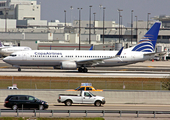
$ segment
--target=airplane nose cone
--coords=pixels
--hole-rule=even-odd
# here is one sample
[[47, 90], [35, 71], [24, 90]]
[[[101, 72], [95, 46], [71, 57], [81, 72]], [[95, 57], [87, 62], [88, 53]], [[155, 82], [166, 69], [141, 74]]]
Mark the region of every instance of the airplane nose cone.
[[7, 62], [11, 59], [7, 57], [3, 58], [4, 63], [5, 62]]

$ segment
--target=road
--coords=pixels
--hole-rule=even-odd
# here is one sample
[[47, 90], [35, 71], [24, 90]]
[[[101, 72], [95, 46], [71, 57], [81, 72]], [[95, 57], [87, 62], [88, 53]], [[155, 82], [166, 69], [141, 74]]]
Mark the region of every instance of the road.
[[[48, 111], [49, 110], [134, 110], [138, 111], [136, 110], [143, 111], [170, 111], [170, 105], [155, 105], [139, 104], [107, 104], [100, 106], [102, 107], [97, 107], [92, 104], [74, 104], [71, 106], [65, 106], [64, 103], [59, 103], [58, 105], [58, 103], [54, 105], [49, 105]], [[8, 109], [10, 108], [5, 108], [1, 103], [0, 108], [1, 109]]]
[[[123, 110], [132, 111], [170, 111], [170, 105], [155, 105], [131, 104], [106, 104], [100, 107], [96, 107], [93, 105], [80, 105], [64, 106], [64, 104], [57, 104], [55, 105], [50, 105], [48, 109], [49, 110], [110, 110], [125, 111]], [[116, 113], [113, 114], [105, 113], [105, 117], [104, 117], [106, 120], [119, 119], [120, 114]], [[130, 120], [137, 117], [137, 115], [135, 114], [128, 114], [122, 113], [121, 118], [123, 119]], [[154, 115], [152, 114], [139, 114], [139, 117], [147, 120], [154, 117]], [[53, 114], [53, 117], [69, 117], [69, 113], [56, 113], [54, 114]], [[72, 113], [71, 112], [70, 117], [84, 117], [87, 115], [84, 113]], [[51, 113], [37, 113], [36, 116], [39, 117], [48, 117], [52, 116], [52, 115]], [[103, 117], [103, 115], [102, 113], [98, 113], [92, 114], [93, 113], [88, 113], [87, 116], [90, 117]], [[30, 117], [32, 117], [36, 114], [32, 113], [19, 113], [19, 116]], [[169, 119], [170, 115], [164, 115], [156, 114], [157, 120], [160, 118]], [[7, 116], [16, 117], [17, 113], [2, 113], [1, 116]], [[10, 110], [2, 106], [0, 106], [0, 109], [5, 110]]]

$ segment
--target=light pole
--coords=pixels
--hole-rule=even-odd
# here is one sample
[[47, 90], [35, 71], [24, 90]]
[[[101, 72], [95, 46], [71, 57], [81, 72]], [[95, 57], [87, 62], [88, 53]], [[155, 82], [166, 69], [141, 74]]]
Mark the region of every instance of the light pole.
[[103, 7], [103, 45], [104, 43], [104, 23], [105, 13], [105, 9], [107, 8]]
[[133, 10], [131, 10], [131, 43], [132, 45], [132, 40], [133, 36], [132, 32], [133, 24]]
[[80, 49], [80, 35], [81, 31], [80, 26], [81, 14], [81, 9], [83, 8], [77, 8], [79, 11], [79, 51]]
[[99, 22], [101, 19], [101, 10], [103, 6], [100, 4], [99, 6], [100, 10], [99, 17]]
[[5, 9], [5, 32], [7, 32], [7, 17], [8, 13], [6, 7]]
[[65, 28], [66, 26], [66, 10], [64, 10], [65, 14]]
[[152, 13], [148, 13], [147, 16], [147, 29], [148, 31], [149, 23], [149, 15]]
[[91, 44], [91, 7], [93, 6], [89, 6], [90, 10], [89, 11], [89, 44]]
[[72, 24], [72, 12], [73, 8], [74, 7], [70, 6], [71, 14], [71, 19], [70, 17], [71, 21], [70, 21]]
[[94, 25], [93, 23], [94, 29], [94, 35], [95, 33], [95, 14], [97, 13], [93, 13], [94, 15]]
[[136, 42], [137, 44], [137, 39], [138, 35], [137, 30], [137, 16], [135, 16], [136, 18]]
[[120, 22], [121, 20], [120, 24], [120, 28], [121, 30], [120, 34], [121, 40], [122, 38], [122, 15], [120, 15]]
[[120, 12], [124, 10], [119, 9], [117, 10], [119, 14], [119, 44], [120, 42]]

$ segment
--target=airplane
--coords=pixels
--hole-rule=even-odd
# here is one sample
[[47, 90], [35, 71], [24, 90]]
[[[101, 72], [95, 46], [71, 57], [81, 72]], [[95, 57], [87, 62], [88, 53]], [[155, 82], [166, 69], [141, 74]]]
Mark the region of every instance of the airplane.
[[21, 66], [53, 66], [54, 69], [60, 68], [63, 69], [78, 69], [78, 72], [88, 72], [87, 66], [88, 67], [112, 67], [125, 65], [132, 64], [145, 61], [154, 57], [155, 53], [155, 47], [160, 27], [161, 23], [159, 22], [155, 22], [154, 24], [148, 31], [140, 41], [135, 46], [125, 49], [122, 48], [118, 51], [105, 51], [85, 50], [55, 50], [37, 50], [25, 51], [15, 52], [13, 53], [9, 56], [4, 58], [3, 61], [13, 66], [18, 68], [18, 71], [21, 71]]
[[9, 56], [11, 53], [19, 51], [24, 51], [33, 50], [29, 47], [23, 46], [4, 46], [1, 42], [0, 40], [0, 54], [4, 57]]

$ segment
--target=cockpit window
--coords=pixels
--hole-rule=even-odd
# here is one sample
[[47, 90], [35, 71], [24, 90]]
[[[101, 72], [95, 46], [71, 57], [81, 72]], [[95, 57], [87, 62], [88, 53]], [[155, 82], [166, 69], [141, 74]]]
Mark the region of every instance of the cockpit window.
[[14, 57], [18, 55], [15, 54], [11, 54], [10, 56]]

